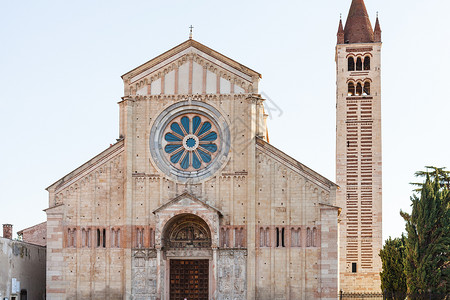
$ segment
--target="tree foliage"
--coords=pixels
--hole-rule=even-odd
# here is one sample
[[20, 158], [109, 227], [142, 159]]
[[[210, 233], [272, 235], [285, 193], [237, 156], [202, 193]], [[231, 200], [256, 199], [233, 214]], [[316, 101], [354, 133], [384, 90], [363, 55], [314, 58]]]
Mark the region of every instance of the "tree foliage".
[[[416, 295], [424, 295], [429, 293], [446, 295], [450, 290], [449, 280], [450, 270], [449, 258], [450, 238], [450, 195], [448, 183], [449, 173], [442, 168], [429, 167], [427, 171], [423, 172], [417, 172], [416, 175], [420, 177], [425, 177], [425, 182], [421, 184], [415, 184], [420, 187], [417, 194], [415, 194], [411, 197], [412, 205], [412, 210], [411, 214], [406, 213], [401, 211], [401, 215], [406, 222], [406, 249], [404, 263], [404, 268], [407, 281], [408, 293]], [[434, 296], [433, 299], [439, 299], [439, 297]]]
[[389, 239], [385, 241], [385, 244], [379, 255], [380, 255], [382, 262], [382, 272], [380, 273], [381, 281], [381, 288], [386, 294], [387, 299], [392, 299], [397, 300], [404, 299], [407, 291], [406, 278], [404, 271], [403, 263], [405, 250], [405, 238], [402, 234], [402, 238]]

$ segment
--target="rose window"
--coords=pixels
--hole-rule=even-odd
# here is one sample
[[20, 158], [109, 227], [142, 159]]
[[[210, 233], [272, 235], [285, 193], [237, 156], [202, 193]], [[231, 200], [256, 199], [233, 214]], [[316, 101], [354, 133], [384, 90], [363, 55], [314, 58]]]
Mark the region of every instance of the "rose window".
[[171, 164], [178, 169], [189, 171], [193, 171], [201, 169], [209, 165], [216, 155], [218, 149], [219, 139], [215, 125], [207, 117], [193, 113], [188, 113], [174, 118], [168, 125], [164, 133], [164, 140], [163, 144], [165, 153]]

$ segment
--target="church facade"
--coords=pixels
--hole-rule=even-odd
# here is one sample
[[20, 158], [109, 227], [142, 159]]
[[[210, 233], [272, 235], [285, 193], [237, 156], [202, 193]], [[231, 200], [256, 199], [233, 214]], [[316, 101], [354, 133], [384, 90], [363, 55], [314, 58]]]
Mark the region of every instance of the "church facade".
[[[378, 265], [375, 253], [379, 248], [376, 234], [381, 234], [381, 147], [379, 127], [379, 52], [381, 45], [372, 32], [372, 40], [345, 39], [361, 29], [357, 26], [344, 29], [340, 24], [336, 57], [338, 69], [337, 128], [337, 180], [341, 187], [269, 144], [264, 101], [259, 92], [259, 73], [194, 40], [190, 39], [123, 75], [124, 95], [119, 103], [120, 118], [119, 137], [116, 143], [48, 187], [50, 205], [47, 209], [47, 299], [259, 299], [336, 299], [339, 291], [376, 290]], [[365, 159], [357, 162], [357, 184], [353, 186], [352, 155], [367, 155], [366, 135], [369, 122], [372, 126], [371, 162], [378, 162], [371, 173], [370, 202], [366, 182]], [[359, 15], [362, 1], [353, 0], [351, 12]], [[357, 70], [366, 57], [370, 57], [370, 70]], [[353, 237], [354, 221], [352, 202], [355, 197], [357, 230]], [[373, 120], [362, 119], [368, 116], [367, 103], [371, 103]], [[350, 57], [354, 58], [355, 70], [346, 69], [350, 66]], [[353, 138], [354, 129], [357, 137], [355, 146]], [[356, 114], [354, 119], [353, 108], [356, 104]]]
[[120, 139], [112, 146], [50, 186], [47, 228], [47, 244], [49, 255], [47, 278], [48, 299], [335, 299], [338, 292], [338, 209], [335, 205], [337, 185], [285, 154], [268, 143], [263, 101], [258, 92], [260, 74], [193, 40], [189, 40], [123, 75], [125, 95], [120, 103]]

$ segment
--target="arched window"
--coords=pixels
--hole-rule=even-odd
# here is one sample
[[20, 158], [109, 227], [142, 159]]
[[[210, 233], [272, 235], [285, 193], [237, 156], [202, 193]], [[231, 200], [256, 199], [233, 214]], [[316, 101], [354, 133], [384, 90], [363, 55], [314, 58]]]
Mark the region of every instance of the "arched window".
[[348, 71], [354, 71], [355, 69], [355, 62], [353, 57], [351, 56], [349, 57], [348, 58]]
[[152, 249], [155, 245], [155, 230], [152, 228], [151, 227], [149, 231], [149, 236], [150, 246]]
[[311, 247], [312, 241], [312, 235], [311, 230], [308, 226], [307, 230], [307, 234], [306, 247]]
[[317, 231], [316, 227], [314, 227], [312, 233], [312, 246], [314, 247], [318, 246], [316, 245], [317, 237]]
[[356, 71], [362, 71], [362, 70], [363, 65], [362, 67], [362, 61], [361, 57], [358, 57], [356, 63]]
[[353, 82], [349, 82], [348, 85], [348, 96], [354, 96], [355, 94], [355, 86]]
[[276, 229], [276, 247], [279, 247], [280, 245], [280, 231], [278, 227]]
[[368, 81], [367, 80], [364, 84], [363, 95], [370, 95], [370, 82]]
[[266, 242], [265, 246], [270, 247], [271, 247], [270, 238], [270, 229], [267, 227], [265, 231], [266, 236], [265, 241]]
[[120, 229], [117, 229], [116, 232], [116, 239], [115, 237], [116, 247], [119, 248], [120, 248], [120, 237], [121, 239], [120, 233]]
[[100, 229], [97, 229], [97, 247], [100, 247], [101, 243], [101, 234]]
[[362, 86], [360, 82], [358, 82], [356, 86], [356, 94], [357, 96], [361, 96], [362, 94]]
[[294, 229], [296, 228], [291, 228], [291, 247], [299, 247], [301, 246], [300, 241], [300, 228]]
[[224, 227], [225, 228], [221, 228], [221, 247], [225, 248], [229, 248], [231, 245], [229, 243], [229, 229]]
[[240, 248], [244, 246], [244, 237], [243, 228], [235, 228], [234, 230], [235, 244], [235, 248]]
[[370, 57], [368, 56], [367, 55], [364, 59], [364, 70], [370, 70]]
[[261, 227], [260, 230], [260, 247], [265, 247], [266, 244], [265, 239], [265, 232], [264, 228]]

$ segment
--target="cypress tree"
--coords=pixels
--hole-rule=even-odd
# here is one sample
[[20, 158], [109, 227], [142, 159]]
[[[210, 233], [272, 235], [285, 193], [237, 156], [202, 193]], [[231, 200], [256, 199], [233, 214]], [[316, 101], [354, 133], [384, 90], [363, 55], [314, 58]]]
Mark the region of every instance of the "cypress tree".
[[405, 238], [402, 234], [401, 238], [389, 239], [385, 241], [385, 244], [379, 255], [381, 256], [383, 270], [380, 274], [381, 280], [381, 288], [383, 292], [385, 292], [386, 299], [392, 299], [397, 300], [404, 299], [407, 291], [406, 278], [404, 271], [403, 263], [405, 251]]
[[418, 194], [414, 194], [411, 198], [412, 204], [412, 210], [411, 214], [400, 211], [402, 216], [406, 222], [406, 253], [404, 261], [404, 265], [407, 282], [408, 292], [412, 295], [411, 299], [420, 299], [425, 297], [430, 294], [433, 294], [433, 299], [445, 299], [450, 290], [449, 280], [450, 270], [449, 258], [450, 238], [450, 195], [448, 187], [443, 180], [449, 173], [434, 167], [432, 172], [419, 172], [415, 174], [421, 176], [425, 176], [425, 183], [419, 184], [420, 188]]

